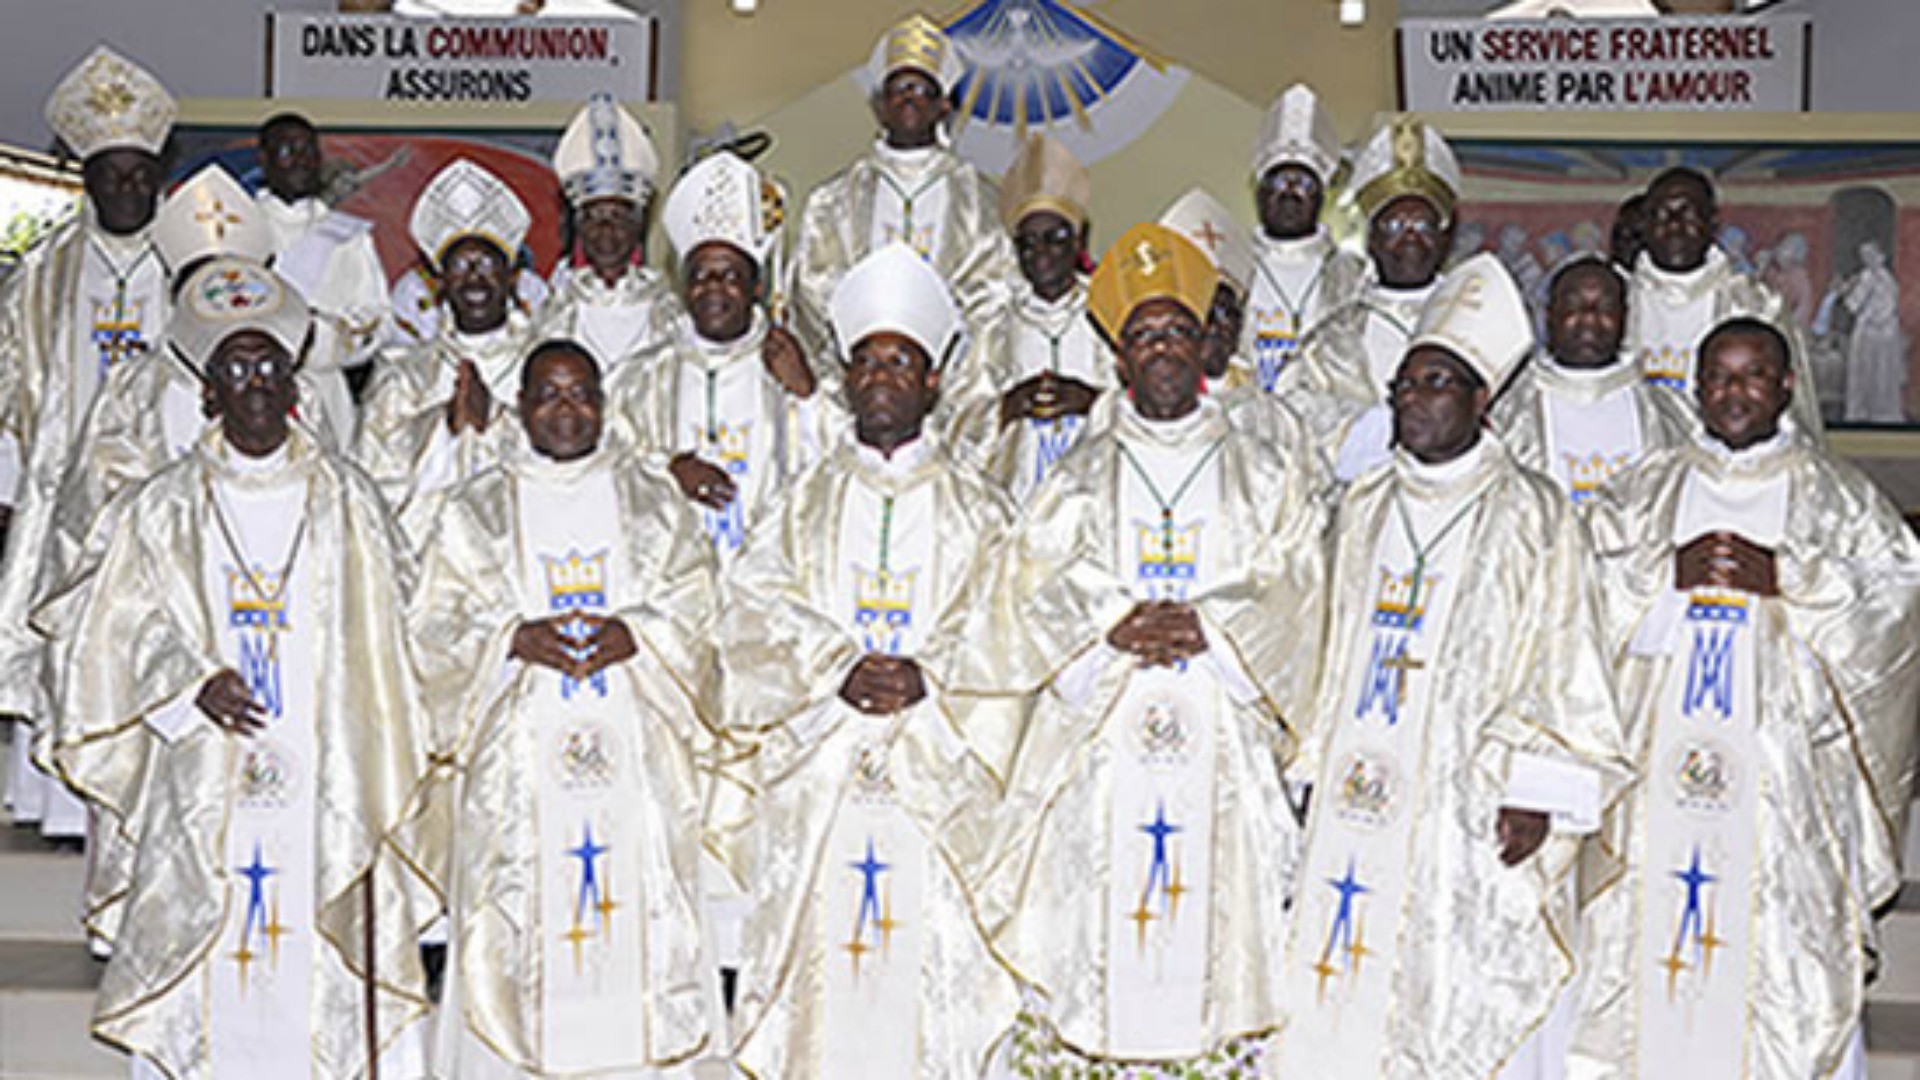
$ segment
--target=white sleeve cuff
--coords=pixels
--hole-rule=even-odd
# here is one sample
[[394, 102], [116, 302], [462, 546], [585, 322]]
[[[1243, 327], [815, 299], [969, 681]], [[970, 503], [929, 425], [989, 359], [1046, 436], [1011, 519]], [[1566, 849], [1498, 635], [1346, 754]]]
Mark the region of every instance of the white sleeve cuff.
[[1516, 751], [1511, 758], [1507, 789], [1502, 806], [1550, 814], [1555, 831], [1577, 835], [1593, 834], [1600, 826], [1601, 778], [1597, 771], [1587, 766], [1525, 751]]
[[1065, 667], [1055, 678], [1052, 685], [1054, 694], [1070, 708], [1076, 710], [1084, 707], [1091, 695], [1100, 676], [1121, 654], [1102, 638], [1094, 647], [1085, 650]]
[[198, 690], [197, 686], [146, 714], [145, 721], [164, 742], [173, 743], [189, 731], [197, 719], [205, 719], [194, 700]]
[[1202, 622], [1202, 628], [1207, 644], [1206, 659], [1232, 704], [1243, 706], [1259, 700], [1263, 693], [1235, 651], [1222, 647], [1219, 637]]
[[1687, 595], [1677, 590], [1668, 590], [1658, 596], [1640, 624], [1629, 646], [1632, 656], [1655, 657], [1670, 654], [1681, 641], [1680, 633], [1688, 605]]

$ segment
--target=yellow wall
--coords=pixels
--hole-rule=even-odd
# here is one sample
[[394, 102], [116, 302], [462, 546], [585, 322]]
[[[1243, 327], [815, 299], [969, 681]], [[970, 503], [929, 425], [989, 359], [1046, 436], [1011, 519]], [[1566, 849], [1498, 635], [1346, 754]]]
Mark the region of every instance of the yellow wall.
[[[1331, 106], [1345, 140], [1360, 136], [1372, 115], [1393, 105], [1392, 27], [1397, 14], [1395, 0], [1370, 0], [1367, 24], [1359, 29], [1338, 26], [1336, 0], [1093, 0], [1076, 6], [1155, 53], [1261, 107], [1293, 80], [1311, 83]], [[750, 16], [735, 16], [726, 0], [688, 0], [683, 9], [685, 25], [680, 105], [684, 122], [701, 131], [729, 119], [744, 126], [864, 62], [875, 39], [888, 24], [917, 9], [945, 18], [972, 6], [967, 2], [892, 0], [760, 0], [760, 11]]]

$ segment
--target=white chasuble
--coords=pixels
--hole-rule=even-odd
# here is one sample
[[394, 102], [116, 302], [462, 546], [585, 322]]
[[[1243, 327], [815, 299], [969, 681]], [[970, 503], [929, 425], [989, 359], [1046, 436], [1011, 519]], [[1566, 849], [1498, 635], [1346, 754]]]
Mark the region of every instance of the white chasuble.
[[940, 148], [930, 147], [913, 150], [897, 150], [881, 142], [875, 149], [877, 182], [873, 196], [873, 215], [867, 250], [873, 252], [896, 240], [904, 242], [931, 262], [938, 264], [947, 216], [949, 170], [938, 168]]
[[[604, 1070], [650, 1059], [645, 969], [670, 961], [645, 941], [655, 913], [648, 911], [641, 883], [673, 878], [666, 849], [647, 840], [662, 834], [656, 800], [647, 797], [630, 728], [646, 720], [625, 679], [606, 668], [582, 681], [545, 668], [529, 668], [524, 710], [537, 752], [533, 809], [537, 819], [538, 959], [537, 1037], [543, 1073], [560, 1074]], [[518, 488], [523, 614], [529, 619], [607, 616], [617, 584], [611, 576], [628, 563], [617, 554], [622, 537], [619, 500], [610, 471], [596, 467], [565, 483], [525, 473]]]
[[1543, 424], [1550, 474], [1578, 507], [1587, 504], [1607, 481], [1641, 457], [1645, 442], [1633, 388], [1622, 386], [1589, 401], [1573, 400], [1543, 385], [1541, 399], [1545, 413]]
[[[215, 614], [222, 662], [240, 674], [265, 715], [265, 729], [249, 738], [233, 740], [231, 798], [222, 851], [226, 887], [224, 924], [214, 943], [213, 962], [207, 965], [212, 1078], [306, 1075], [313, 1050], [310, 1006], [315, 962], [338, 963], [330, 951], [316, 950], [315, 784], [317, 757], [314, 722], [317, 642], [311, 555], [305, 551], [307, 485], [291, 478], [256, 488], [243, 480], [213, 482], [203, 572], [209, 610]], [[236, 472], [244, 477], [249, 461], [230, 453]]]
[[1430, 285], [1419, 289], [1399, 290], [1376, 286], [1363, 301], [1366, 314], [1359, 338], [1362, 349], [1365, 384], [1372, 403], [1344, 427], [1335, 458], [1335, 477], [1347, 483], [1370, 469], [1391, 459], [1392, 426], [1387, 387], [1400, 366], [1423, 308], [1434, 287]]
[[[1115, 381], [1112, 363], [1087, 314], [1084, 282], [1077, 279], [1072, 289], [1056, 301], [1045, 301], [1024, 289], [1008, 321], [1003, 346], [1007, 351], [1009, 377], [1005, 384], [995, 388], [1000, 395], [1045, 372], [1066, 376], [1096, 388], [1106, 388]], [[1006, 450], [1014, 459], [1004, 478], [1015, 501], [1024, 503], [1079, 438], [1087, 418], [1083, 416], [1065, 415], [1043, 418], [1029, 417], [1003, 431], [1000, 438], [1017, 442]], [[998, 422], [998, 397], [993, 401], [994, 423]]]
[[[768, 377], [760, 358], [759, 344], [764, 341], [764, 324], [758, 316], [752, 342], [710, 346], [695, 336], [693, 347], [683, 352], [695, 358], [679, 362], [674, 389], [673, 448], [691, 453], [726, 472], [735, 486], [735, 497], [720, 511], [698, 504], [699, 518], [717, 553], [724, 557], [737, 552], [761, 502], [773, 493], [788, 455], [786, 418], [775, 413], [764, 384]], [[786, 401], [784, 392], [772, 400]]]
[[[1741, 591], [1703, 588], [1668, 599], [1679, 620], [1650, 619], [1634, 647], [1637, 652], [1671, 654], [1667, 677], [1657, 695], [1638, 850], [1642, 851], [1636, 993], [1640, 1030], [1636, 1061], [1641, 1076], [1668, 1075], [1678, 1062], [1714, 1062], [1744, 1074], [1754, 1067], [1748, 1045], [1751, 962], [1763, 939], [1756, 931], [1754, 893], [1760, 886], [1758, 832], [1761, 775], [1767, 764], [1758, 731], [1757, 637], [1764, 611], [1758, 597]], [[1759, 478], [1713, 478], [1696, 470], [1685, 479], [1672, 533], [1677, 548], [1708, 532], [1729, 530], [1767, 548], [1778, 548], [1784, 533], [1789, 485], [1785, 473]]]
[[1440, 652], [1479, 504], [1477, 487], [1428, 502], [1402, 493], [1374, 547], [1375, 582], [1370, 617], [1358, 624], [1352, 654], [1361, 664], [1333, 675], [1344, 682], [1320, 782], [1311, 803], [1310, 840], [1293, 907], [1295, 926], [1285, 970], [1293, 1016], [1281, 1045], [1283, 1074], [1338, 1077], [1382, 1076], [1387, 1070], [1392, 1012], [1407, 1004], [1396, 1000], [1394, 977], [1399, 964], [1401, 912], [1420, 900], [1408, 893], [1416, 810], [1421, 805], [1430, 681], [1425, 664]]

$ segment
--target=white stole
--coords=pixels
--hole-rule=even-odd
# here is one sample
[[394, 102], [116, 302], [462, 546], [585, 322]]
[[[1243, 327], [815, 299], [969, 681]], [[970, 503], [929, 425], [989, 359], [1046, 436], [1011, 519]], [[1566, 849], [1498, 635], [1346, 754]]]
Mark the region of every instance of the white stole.
[[[1234, 719], [1214, 663], [1191, 662], [1172, 668], [1138, 668], [1133, 672], [1102, 737], [1112, 761], [1107, 839], [1106, 1021], [1110, 1053], [1124, 1057], [1189, 1057], [1206, 1052], [1207, 971], [1214, 893], [1211, 871], [1220, 725]], [[1131, 568], [1133, 593], [1140, 600], [1186, 601], [1203, 593], [1218, 576], [1225, 530], [1216, 528], [1222, 493], [1222, 467], [1213, 440], [1192, 437], [1171, 444], [1120, 436], [1137, 467], [1122, 456], [1119, 493], [1118, 565]], [[1209, 424], [1214, 410], [1205, 405], [1187, 417], [1158, 427], [1191, 429]], [[1174, 503], [1171, 521], [1165, 515], [1163, 500]]]
[[1363, 339], [1369, 388], [1379, 403], [1387, 401], [1387, 385], [1399, 368], [1421, 313], [1436, 286], [1430, 285], [1406, 290], [1374, 286], [1368, 297]]
[[[1087, 314], [1085, 284], [1077, 281], [1070, 291], [1056, 301], [1048, 302], [1025, 290], [1010, 320], [1006, 342], [1014, 372], [1011, 384], [997, 388], [1003, 394], [1025, 381], [1049, 370], [1098, 388], [1112, 384], [1113, 374]], [[1009, 493], [1023, 503], [1077, 442], [1084, 428], [1085, 416], [1063, 415], [1050, 418], [1028, 418], [1018, 450], [1018, 461]]]
[[943, 244], [949, 194], [947, 188], [950, 171], [939, 169], [936, 155], [948, 152], [937, 146], [911, 150], [896, 150], [881, 142], [875, 149], [878, 177], [875, 184], [872, 223], [866, 251], [874, 251], [896, 240], [904, 241], [930, 262], [937, 262]]
[[88, 409], [109, 368], [161, 345], [168, 316], [166, 273], [157, 250], [145, 239], [111, 238], [90, 225], [79, 283], [79, 295], [72, 299], [78, 310], [72, 326], [76, 338], [72, 355], [75, 366], [68, 431], [80, 432]]
[[[1419, 543], [1430, 547], [1416, 587], [1415, 549], [1397, 509], [1390, 509], [1373, 552], [1376, 582], [1371, 614], [1357, 626], [1351, 654], [1363, 667], [1338, 673], [1344, 683], [1329, 745], [1312, 801], [1308, 846], [1293, 913], [1295, 925], [1287, 963], [1288, 996], [1293, 1016], [1281, 1049], [1284, 1069], [1292, 1076], [1376, 1076], [1385, 1072], [1399, 952], [1399, 924], [1407, 893], [1416, 815], [1421, 804], [1431, 671], [1446, 641], [1455, 585], [1466, 564], [1478, 487], [1432, 502], [1409, 497], [1404, 486], [1393, 497], [1404, 507]], [[1453, 472], [1470, 468], [1485, 444], [1440, 468]]]
[[723, 510], [698, 506], [701, 522], [717, 553], [724, 557], [738, 552], [757, 509], [756, 501], [785, 458], [787, 427], [782, 416], [768, 414], [764, 381], [768, 377], [761, 361], [759, 345], [765, 339], [763, 318], [757, 314], [750, 341], [716, 344], [694, 337], [693, 348], [701, 353], [700, 361], [681, 361], [675, 382], [674, 447], [691, 450], [698, 458], [725, 471], [735, 485], [736, 495]]
[[[238, 672], [266, 712], [266, 729], [250, 737], [229, 737], [233, 743], [230, 808], [222, 848], [226, 916], [207, 966], [211, 1076], [218, 1079], [306, 1075], [312, 1055], [310, 1004], [315, 961], [320, 958], [314, 923], [316, 882], [315, 801], [317, 754], [314, 718], [318, 639], [311, 604], [315, 555], [303, 537], [288, 582], [280, 578], [307, 513], [307, 485], [292, 476], [279, 483], [213, 480], [215, 504], [247, 565], [234, 558], [217, 519], [206, 521], [202, 579], [215, 620], [221, 660]], [[262, 467], [222, 448], [238, 474]]]
[[[652, 802], [641, 790], [632, 727], [646, 722], [619, 672], [605, 669], [587, 680], [575, 680], [548, 669], [536, 669], [524, 705], [537, 750], [535, 806], [538, 842], [539, 933], [538, 1041], [545, 1070], [562, 1074], [635, 1064], [647, 1060], [644, 991], [647, 964], [657, 959], [645, 943], [651, 914], [643, 902], [642, 882], [673, 874], [664, 854], [646, 841], [662, 834]], [[518, 489], [519, 532], [522, 546], [523, 611], [528, 618], [609, 613], [623, 540], [618, 499], [612, 475], [602, 466], [573, 471], [561, 466], [555, 479], [523, 473]]]
[[[839, 609], [845, 625], [866, 652], [897, 656], [914, 656], [925, 639], [929, 621], [937, 615], [930, 602], [938, 595], [938, 567], [934, 565], [937, 531], [935, 484], [921, 483], [896, 493], [866, 483], [857, 470], [848, 482], [840, 519], [838, 582]], [[890, 468], [911, 468], [907, 460], [929, 452], [924, 439], [896, 450]], [[858, 453], [877, 459], [877, 453], [863, 446]]]
[[897, 718], [859, 715], [845, 721], [863, 730], [850, 762], [851, 776], [828, 840], [827, 855], [819, 876], [820, 909], [815, 955], [822, 958], [824, 977], [821, 1075], [852, 1080], [888, 1080], [915, 1075], [919, 1041], [922, 956], [928, 944], [930, 846], [914, 821], [897, 805], [888, 773], [885, 731]]
[[[1748, 973], [1753, 950], [1761, 946], [1753, 937], [1758, 795], [1763, 760], [1757, 732], [1756, 636], [1763, 613], [1759, 597], [1738, 590], [1699, 589], [1670, 597], [1666, 607], [1681, 614], [1677, 624], [1653, 619], [1634, 651], [1672, 655], [1659, 695], [1645, 783], [1637, 954], [1638, 1065], [1642, 1075], [1662, 1075], [1677, 1062], [1719, 1062], [1734, 1070], [1747, 1059]], [[1672, 536], [1677, 547], [1709, 531], [1730, 530], [1763, 546], [1777, 547], [1784, 533], [1789, 484], [1786, 477], [1713, 479], [1695, 469], [1684, 481]]]
[[1276, 240], [1263, 236], [1256, 239], [1259, 255], [1246, 313], [1252, 330], [1252, 355], [1258, 384], [1263, 392], [1272, 392], [1280, 373], [1296, 356], [1304, 338], [1325, 313], [1323, 279], [1334, 250], [1323, 229], [1308, 237], [1294, 240]]
[[1689, 273], [1677, 274], [1660, 270], [1645, 253], [1635, 271], [1630, 299], [1630, 338], [1645, 381], [1677, 392], [1692, 399], [1696, 346], [1712, 327], [1717, 301], [1717, 287], [1707, 279], [1723, 277], [1727, 257], [1717, 248], [1712, 248], [1702, 266]]
[[1622, 386], [1589, 401], [1573, 399], [1543, 385], [1540, 394], [1548, 465], [1550, 473], [1576, 506], [1587, 504], [1612, 477], [1639, 459], [1645, 444], [1632, 386]]
[[[849, 761], [848, 791], [839, 808], [817, 883], [820, 939], [812, 945], [824, 964], [821, 1075], [876, 1080], [914, 1075], [918, 1053], [921, 957], [927, 938], [930, 848], [916, 824], [896, 802], [888, 771], [885, 731], [901, 717], [868, 717], [834, 703], [827, 706], [850, 714], [845, 722], [863, 733]], [[912, 657], [924, 640], [937, 591], [935, 484], [922, 482], [895, 495], [867, 483], [856, 468], [848, 483], [839, 525], [837, 578], [843, 624], [867, 652]], [[857, 447], [863, 467], [887, 473], [911, 472], [932, 449], [922, 438], [897, 449], [889, 460], [866, 446]]]

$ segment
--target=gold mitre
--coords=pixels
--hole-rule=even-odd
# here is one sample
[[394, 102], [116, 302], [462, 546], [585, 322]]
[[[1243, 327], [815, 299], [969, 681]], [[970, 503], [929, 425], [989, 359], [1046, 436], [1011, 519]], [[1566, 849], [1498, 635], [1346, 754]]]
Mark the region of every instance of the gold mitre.
[[916, 12], [908, 16], [887, 31], [876, 44], [868, 64], [868, 72], [873, 88], [877, 91], [893, 72], [903, 69], [917, 70], [934, 80], [944, 94], [950, 92], [963, 73], [963, 66], [952, 41], [938, 24], [923, 14]]
[[1031, 133], [1003, 179], [1000, 194], [1000, 217], [1006, 229], [1011, 233], [1028, 214], [1038, 211], [1049, 211], [1060, 215], [1077, 228], [1086, 224], [1091, 193], [1091, 179], [1087, 168], [1059, 141], [1040, 133]]
[[1453, 151], [1442, 136], [1429, 125], [1404, 116], [1375, 132], [1356, 162], [1350, 186], [1364, 215], [1370, 219], [1383, 206], [1399, 197], [1410, 195], [1426, 200], [1437, 209], [1444, 221], [1451, 221], [1461, 188], [1461, 172]]
[[177, 114], [176, 102], [162, 84], [142, 67], [105, 46], [97, 47], [59, 82], [47, 101], [45, 121], [75, 154], [83, 159], [111, 149], [132, 148], [158, 155], [165, 144]]
[[1164, 298], [1174, 300], [1203, 322], [1208, 317], [1220, 276], [1209, 257], [1179, 232], [1154, 222], [1135, 225], [1116, 241], [1101, 260], [1089, 283], [1088, 306], [1091, 315], [1110, 338], [1117, 341], [1132, 311], [1145, 301]]

